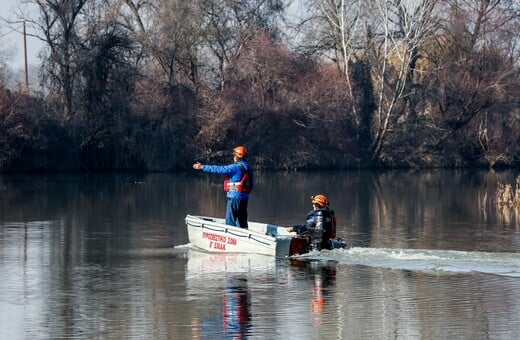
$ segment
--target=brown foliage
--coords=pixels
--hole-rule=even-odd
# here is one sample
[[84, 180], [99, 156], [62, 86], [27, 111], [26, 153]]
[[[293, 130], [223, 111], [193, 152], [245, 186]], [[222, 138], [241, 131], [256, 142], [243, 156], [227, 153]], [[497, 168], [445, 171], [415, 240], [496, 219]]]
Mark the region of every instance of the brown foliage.
[[0, 170], [9, 170], [20, 157], [20, 153], [32, 143], [33, 139], [33, 131], [36, 123], [31, 111], [27, 110], [28, 97], [19, 93], [15, 93], [2, 87], [0, 90]]
[[74, 156], [71, 152], [68, 139], [61, 129], [58, 124], [48, 119], [45, 107], [42, 102], [21, 92], [14, 92], [0, 87], [0, 171], [33, 171], [68, 170], [72, 161], [74, 160]]
[[[499, 156], [504, 154], [508, 146], [513, 145], [520, 135], [517, 131], [520, 126], [515, 108], [518, 104], [519, 93], [517, 88], [519, 72], [517, 68], [508, 57], [496, 48], [475, 48], [464, 52], [469, 43], [461, 35], [442, 39], [442, 45], [430, 53], [429, 57], [434, 71], [424, 81], [428, 87], [429, 99], [432, 103], [431, 117], [435, 122], [437, 133], [436, 141], [429, 148], [449, 150], [459, 149], [461, 156], [471, 163], [494, 164]], [[464, 151], [460, 145], [473, 147]]]
[[[246, 46], [237, 66], [236, 76], [232, 78], [221, 96], [206, 103], [201, 118], [202, 127], [197, 140], [205, 146], [201, 150], [224, 150], [235, 144], [246, 144], [254, 150], [260, 150], [255, 159], [256, 165], [262, 167], [287, 168], [317, 167], [332, 166], [347, 148], [349, 136], [344, 136], [349, 122], [349, 102], [342, 87], [343, 81], [337, 68], [330, 66], [320, 66], [311, 60], [288, 50], [286, 46], [278, 44], [261, 32]], [[329, 150], [328, 154], [319, 151], [322, 148]]]
[[[322, 57], [337, 55], [329, 50], [339, 48], [328, 43], [314, 47], [325, 49], [316, 54], [296, 52], [281, 42], [270, 23], [280, 12], [279, 1], [264, 2], [260, 9], [251, 0], [239, 8], [236, 2], [203, 1], [183, 2], [174, 0], [156, 8], [148, 4], [132, 8], [133, 20], [110, 2], [103, 3], [104, 8], [79, 12], [55, 27], [42, 26], [43, 34], [55, 34], [57, 41], [47, 36], [51, 55], [45, 64], [44, 75], [49, 96], [44, 99], [0, 89], [0, 170], [129, 169], [166, 170], [190, 167], [194, 158], [204, 161], [229, 161], [229, 149], [238, 143], [249, 147], [256, 167], [286, 169], [374, 166], [430, 166], [520, 165], [519, 71], [517, 45], [518, 18], [511, 15], [510, 2], [448, 0], [434, 18], [407, 13], [409, 20], [398, 24], [421, 22], [431, 25], [415, 40], [414, 25], [404, 27], [412, 35], [403, 35], [403, 30], [383, 34], [376, 15], [367, 15], [366, 33], [358, 28], [342, 58], [332, 65]], [[383, 53], [382, 40], [393, 43], [393, 50]], [[41, 12], [55, 16], [57, 11], [44, 5]], [[368, 2], [356, 9], [356, 13], [369, 10]], [[140, 19], [153, 17], [153, 28]], [[469, 2], [483, 6], [466, 6]], [[61, 34], [66, 25], [68, 35]]]
[[520, 218], [520, 175], [516, 179], [516, 183], [514, 188], [511, 184], [506, 184], [499, 182], [495, 194], [495, 205], [498, 213], [504, 218], [510, 218], [511, 216], [515, 216], [518, 222]]

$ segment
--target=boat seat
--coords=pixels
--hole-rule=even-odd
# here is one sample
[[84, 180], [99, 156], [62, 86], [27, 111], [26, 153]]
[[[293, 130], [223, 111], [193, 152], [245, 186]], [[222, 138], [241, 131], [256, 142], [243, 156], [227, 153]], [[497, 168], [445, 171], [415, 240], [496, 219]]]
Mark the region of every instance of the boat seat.
[[277, 237], [278, 234], [277, 229], [278, 227], [275, 225], [267, 224], [266, 231], [266, 235], [272, 236], [273, 237]]

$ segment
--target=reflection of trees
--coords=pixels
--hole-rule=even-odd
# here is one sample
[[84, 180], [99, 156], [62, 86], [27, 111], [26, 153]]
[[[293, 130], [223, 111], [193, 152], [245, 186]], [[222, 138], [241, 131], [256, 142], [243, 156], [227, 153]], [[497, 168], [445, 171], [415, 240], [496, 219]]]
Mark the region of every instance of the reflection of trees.
[[[187, 211], [223, 212], [225, 199], [219, 178], [180, 174], [154, 174], [137, 178], [133, 175], [55, 176], [0, 176], [0, 221], [46, 220], [50, 223], [27, 223], [25, 244], [20, 237], [3, 240], [0, 249], [23, 258], [20, 268], [29, 269], [24, 276], [10, 277], [12, 289], [33, 299], [27, 307], [27, 320], [52, 321], [56, 327], [48, 337], [101, 336], [146, 337], [159, 329], [172, 332], [181, 331], [193, 320], [194, 330], [204, 310], [222, 315], [222, 294], [227, 282], [217, 275], [213, 276], [216, 286], [209, 289], [197, 288], [198, 296], [184, 296], [186, 263], [170, 256], [148, 258], [125, 252], [166, 236], [177, 244], [176, 236], [185, 234], [184, 216]], [[454, 248], [463, 236], [476, 248], [488, 238], [503, 249], [516, 249], [514, 234], [504, 229], [514, 222], [514, 216], [496, 214], [494, 205], [488, 205], [486, 214], [482, 214], [477, 195], [494, 192], [498, 181], [512, 182], [517, 174], [512, 172], [463, 171], [434, 170], [415, 172], [335, 172], [259, 173], [259, 185], [252, 199], [252, 215], [271, 214], [273, 221], [303, 219], [309, 207], [309, 196], [319, 191], [328, 194], [339, 220], [341, 236], [360, 232], [367, 235], [365, 245], [397, 245], [407, 242], [406, 247]], [[290, 266], [293, 282], [285, 275], [288, 270], [276, 268], [276, 276], [270, 271], [248, 281], [256, 299], [266, 299], [254, 306], [252, 320], [287, 329], [288, 319], [281, 316], [294, 314], [294, 305], [284, 303], [292, 293], [310, 320], [327, 322], [327, 315], [340, 320], [326, 331], [347, 335], [350, 330], [367, 330], [383, 338], [403, 330], [422, 333], [425, 338], [443, 337], [442, 330], [463, 326], [481, 336], [479, 328], [511, 326], [514, 321], [492, 311], [518, 308], [515, 280], [510, 278], [483, 278], [482, 274], [456, 275], [439, 275], [344, 265], [301, 262]], [[244, 289], [232, 287], [228, 290], [245, 300]], [[1, 228], [0, 234], [23, 235], [12, 228]], [[462, 233], [451, 234], [451, 226], [463, 225]], [[148, 224], [164, 224], [164, 228], [150, 228]], [[143, 320], [155, 320], [156, 324], [143, 324]], [[198, 278], [207, 284], [208, 274]], [[222, 318], [214, 324], [222, 329]], [[188, 299], [203, 296], [202, 302]], [[34, 287], [39, 292], [41, 297], [34, 297]], [[292, 291], [280, 289], [286, 283]], [[262, 316], [255, 319], [257, 310]]]
[[518, 208], [514, 208], [503, 206], [499, 207], [497, 207], [498, 223], [501, 224], [511, 224], [515, 225], [517, 230], [520, 228], [520, 211]]
[[[317, 193], [323, 193], [327, 195], [338, 219], [338, 236], [346, 239], [353, 246], [383, 246], [403, 248], [437, 247], [451, 249], [460, 249], [457, 243], [469, 238], [474, 240], [490, 238], [496, 231], [487, 226], [497, 224], [504, 225], [498, 218], [495, 206], [488, 204], [482, 211], [482, 204], [486, 191], [489, 197], [494, 193], [498, 179], [510, 182], [514, 176], [512, 171], [500, 172], [484, 170], [450, 170], [440, 169], [417, 171], [400, 170], [390, 171], [340, 171], [274, 172], [259, 172], [257, 178], [257, 186], [250, 199], [250, 213], [252, 218], [257, 219], [261, 211], [260, 219], [275, 224], [288, 225], [302, 223], [310, 207], [310, 196]], [[460, 234], [461, 230], [451, 226], [468, 226], [465, 235]]]
[[511, 323], [516, 321], [515, 317], [510, 317], [510, 313], [495, 313], [505, 309], [509, 311], [518, 310], [517, 285], [515, 281], [502, 278], [492, 279], [476, 273], [468, 275], [439, 275], [410, 271], [359, 267], [347, 269], [339, 266], [337, 271], [347, 270], [348, 274], [339, 276], [337, 286], [343, 289], [342, 300], [348, 308], [343, 311], [343, 329], [360, 332], [361, 336], [352, 338], [366, 338], [383, 339], [395, 338], [397, 333], [399, 338], [429, 339], [450, 337], [469, 338], [496, 337], [511, 337]]
[[[450, 243], [462, 242], [465, 237], [484, 237], [492, 231], [486, 231], [486, 224], [496, 218], [507, 224], [514, 222], [515, 215], [507, 212], [501, 216], [487, 207], [483, 214], [482, 207], [483, 193], [495, 189], [497, 178], [511, 175], [511, 173], [500, 174], [495, 172], [463, 170], [450, 171], [433, 170], [429, 171], [401, 171], [364, 173], [364, 178], [359, 178], [359, 185], [363, 190], [357, 191], [351, 215], [358, 232], [368, 235], [368, 240], [361, 240], [362, 245], [370, 245], [400, 247], [431, 247], [433, 243], [442, 248], [459, 247]], [[472, 225], [465, 235], [460, 234], [459, 230], [440, 225], [440, 223], [447, 223]], [[342, 211], [337, 209], [339, 215]]]

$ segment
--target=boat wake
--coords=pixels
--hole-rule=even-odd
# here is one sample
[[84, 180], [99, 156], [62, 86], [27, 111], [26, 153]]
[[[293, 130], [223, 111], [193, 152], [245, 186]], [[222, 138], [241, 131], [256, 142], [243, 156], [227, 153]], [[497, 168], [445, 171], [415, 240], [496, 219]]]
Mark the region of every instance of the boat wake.
[[477, 252], [446, 250], [402, 249], [380, 248], [369, 248], [356, 247], [348, 249], [336, 249], [328, 251], [312, 252], [297, 257], [303, 260], [334, 261], [341, 265], [359, 265], [384, 268], [426, 272], [436, 274], [477, 272], [512, 277], [520, 277], [520, 253], [505, 253]]

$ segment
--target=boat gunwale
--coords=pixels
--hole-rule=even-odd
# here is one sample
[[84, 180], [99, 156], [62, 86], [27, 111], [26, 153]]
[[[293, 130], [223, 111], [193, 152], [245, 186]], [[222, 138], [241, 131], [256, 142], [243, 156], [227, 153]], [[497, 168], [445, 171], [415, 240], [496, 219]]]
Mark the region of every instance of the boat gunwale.
[[[273, 254], [265, 254], [271, 256], [274, 255], [275, 257], [279, 250], [280, 242], [284, 243], [287, 242], [295, 236], [291, 235], [280, 235], [274, 236], [252, 229], [246, 229], [229, 225], [225, 225], [225, 220], [221, 218], [210, 217], [194, 215], [187, 215], [185, 221], [188, 228], [193, 230], [200, 228], [201, 232], [204, 230], [208, 230], [220, 234], [224, 236], [228, 234], [235, 237], [239, 237], [243, 240], [266, 250], [269, 249], [269, 253], [273, 252]], [[190, 243], [198, 249], [213, 253], [214, 252], [201, 246], [199, 246], [190, 239]], [[263, 225], [268, 226], [268, 223], [254, 222], [249, 222], [251, 227], [252, 223], [262, 226]], [[250, 253], [246, 251], [236, 251], [236, 253]], [[278, 228], [281, 227], [273, 225]]]

